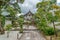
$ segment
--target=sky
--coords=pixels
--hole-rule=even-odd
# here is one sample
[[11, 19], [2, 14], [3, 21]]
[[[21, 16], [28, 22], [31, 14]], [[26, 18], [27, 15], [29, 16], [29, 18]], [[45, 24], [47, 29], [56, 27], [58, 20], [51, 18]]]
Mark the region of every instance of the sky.
[[57, 0], [57, 5], [60, 5], [60, 0]]
[[22, 13], [27, 13], [29, 10], [33, 12], [33, 13], [36, 12], [37, 8], [36, 10], [36, 5], [39, 1], [40, 3], [40, 0], [25, 0], [23, 4], [19, 4], [21, 8]]
[[[37, 9], [36, 8], [36, 4], [41, 1], [43, 0], [24, 0], [26, 1], [22, 4], [20, 4], [21, 9], [22, 13], [26, 13], [30, 10], [34, 13], [35, 13]], [[60, 4], [60, 0], [57, 0], [57, 3]]]
[[60, 0], [57, 0], [57, 3], [60, 3]]
[[[30, 9], [31, 12], [35, 13], [37, 9], [36, 8], [36, 4], [41, 1], [43, 0], [25, 0], [23, 4], [19, 4], [19, 5], [21, 8], [22, 13], [27, 13]], [[57, 0], [57, 2], [60, 6], [60, 0]], [[6, 15], [5, 13], [7, 12], [2, 13]]]
[[[34, 13], [35, 13], [37, 9], [36, 8], [36, 4], [42, 0], [25, 0], [23, 4], [18, 3], [21, 9], [22, 13], [24, 13], [24, 14], [28, 12], [29, 10]], [[10, 13], [6, 14], [8, 13], [6, 11], [1, 14], [3, 15], [8, 15]], [[9, 1], [13, 3], [17, 1], [15, 0], [16, 1], [13, 0]]]

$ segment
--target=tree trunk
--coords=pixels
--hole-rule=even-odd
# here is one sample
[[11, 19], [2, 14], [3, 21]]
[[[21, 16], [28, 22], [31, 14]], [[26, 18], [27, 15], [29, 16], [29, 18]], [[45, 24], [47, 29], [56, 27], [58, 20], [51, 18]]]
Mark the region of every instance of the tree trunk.
[[54, 20], [53, 23], [54, 31], [56, 38], [57, 36], [57, 35], [55, 27]]
[[4, 34], [4, 27], [3, 29], [2, 25], [0, 21], [0, 34]]
[[7, 38], [9, 38], [9, 31], [7, 31]]
[[22, 29], [20, 29], [20, 33], [23, 33], [23, 27], [19, 27]]
[[50, 36], [50, 40], [52, 40], [52, 36]]
[[17, 35], [17, 40], [18, 38], [18, 33]]
[[14, 28], [14, 20], [12, 20], [12, 25]]

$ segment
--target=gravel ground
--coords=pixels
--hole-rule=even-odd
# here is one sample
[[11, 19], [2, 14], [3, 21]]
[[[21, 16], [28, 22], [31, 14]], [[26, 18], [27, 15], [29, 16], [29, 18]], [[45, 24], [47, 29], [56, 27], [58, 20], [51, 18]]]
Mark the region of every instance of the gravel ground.
[[[0, 40], [17, 40], [17, 35], [18, 31], [11, 31], [9, 34], [9, 38], [7, 38], [7, 31], [5, 31], [5, 34], [1, 35], [0, 36]], [[21, 36], [23, 34], [18, 35]]]

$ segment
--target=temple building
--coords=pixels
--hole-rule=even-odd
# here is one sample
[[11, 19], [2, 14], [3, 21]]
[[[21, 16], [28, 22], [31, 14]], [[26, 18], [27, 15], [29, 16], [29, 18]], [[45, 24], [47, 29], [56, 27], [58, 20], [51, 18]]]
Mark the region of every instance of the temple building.
[[29, 10], [29, 12], [24, 15], [24, 23], [33, 23], [34, 21], [34, 17], [33, 19], [34, 14]]

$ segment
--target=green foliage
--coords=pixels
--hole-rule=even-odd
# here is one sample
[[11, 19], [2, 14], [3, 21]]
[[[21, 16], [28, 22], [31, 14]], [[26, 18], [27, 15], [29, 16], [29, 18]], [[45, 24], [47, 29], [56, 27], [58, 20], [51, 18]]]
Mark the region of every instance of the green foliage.
[[1, 23], [2, 23], [2, 27], [4, 27], [5, 23], [5, 17], [3, 16]]
[[11, 0], [5, 0], [3, 1], [9, 2]]
[[56, 11], [55, 10], [55, 14], [60, 20], [60, 10]]
[[56, 0], [51, 0], [52, 3], [56, 3], [58, 1]]
[[17, 2], [13, 4], [14, 7], [16, 11], [19, 11], [17, 12], [21, 13], [21, 10]]
[[1, 0], [0, 1], [0, 6], [3, 6], [7, 3], [5, 1]]
[[21, 23], [20, 28], [20, 33], [23, 33], [23, 25]]
[[13, 25], [9, 24], [5, 26], [5, 29], [9, 31], [11, 30], [12, 26]]
[[43, 29], [44, 34], [52, 36], [50, 35], [54, 35], [54, 29], [51, 27], [45, 27], [45, 29]]
[[22, 14], [18, 20], [19, 24], [23, 25], [24, 20]]
[[22, 15], [21, 15], [18, 20], [18, 22], [20, 26], [20, 33], [23, 33], [23, 26], [24, 20]]
[[44, 27], [43, 25], [41, 26], [37, 26], [38, 29], [42, 31], [45, 35], [51, 35], [49, 36], [54, 35], [54, 28], [48, 26]]
[[[0, 22], [1, 24], [0, 25], [1, 29], [4, 25], [5, 23], [5, 17], [1, 15], [2, 12], [5, 12], [2, 10], [4, 10], [10, 13], [12, 24], [12, 26], [16, 24], [14, 23], [16, 20], [17, 19], [16, 16], [17, 13], [21, 13], [21, 10], [18, 4], [18, 2], [14, 3], [15, 4], [10, 4], [9, 1], [11, 0], [0, 0]], [[7, 28], [5, 29], [10, 30], [11, 29], [11, 25], [7, 25]], [[21, 3], [25, 2], [23, 1], [25, 0], [20, 0]]]
[[9, 6], [8, 8], [7, 6], [7, 10], [10, 14], [11, 18], [10, 18], [12, 22], [12, 26], [14, 27], [18, 26], [16, 24], [17, 20], [16, 22], [17, 18], [16, 19], [17, 10], [14, 8]]
[[37, 5], [37, 7], [43, 7], [44, 5], [44, 7], [49, 4], [49, 1], [41, 1], [43, 2], [39, 2]]
[[7, 9], [7, 10], [10, 14], [11, 17], [15, 17], [15, 14], [18, 12], [12, 7], [8, 6]]
[[1, 25], [0, 26], [3, 27], [4, 27], [5, 23], [5, 17], [4, 16], [0, 14], [0, 19]]
[[23, 3], [24, 1], [25, 0], [20, 0], [20, 3]]
[[[55, 4], [53, 5], [54, 4], [50, 1], [43, 1], [38, 3], [37, 3], [36, 7], [38, 8], [36, 13], [35, 16], [35, 21], [37, 22], [35, 22], [37, 26], [38, 29], [43, 31], [46, 35], [54, 35], [54, 31], [55, 31], [52, 27], [48, 27], [50, 26], [47, 24], [52, 23], [58, 20], [59, 10], [58, 12], [56, 11], [55, 12], [55, 8], [57, 10], [58, 9], [60, 9], [60, 7]], [[55, 15], [52, 15], [54, 14], [50, 11], [53, 10], [54, 10], [54, 11]]]
[[56, 21], [58, 20], [57, 16], [53, 16], [52, 13], [47, 13], [46, 18], [47, 16], [47, 20], [51, 22]]

